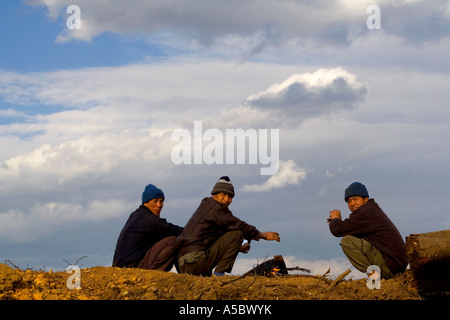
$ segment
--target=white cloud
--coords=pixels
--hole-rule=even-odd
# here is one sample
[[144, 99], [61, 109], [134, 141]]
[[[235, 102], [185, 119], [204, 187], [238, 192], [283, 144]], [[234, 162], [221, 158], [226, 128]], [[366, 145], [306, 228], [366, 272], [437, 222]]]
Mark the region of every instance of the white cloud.
[[269, 191], [273, 189], [278, 189], [288, 185], [296, 184], [300, 184], [300, 182], [306, 178], [306, 172], [303, 168], [298, 168], [293, 160], [286, 161], [280, 161], [280, 168], [278, 172], [267, 180], [262, 184], [248, 185], [244, 185], [241, 189], [241, 191], [254, 192], [262, 192]]
[[108, 133], [97, 135], [86, 134], [77, 139], [67, 141], [55, 146], [48, 143], [42, 145], [30, 152], [18, 155], [5, 160], [0, 167], [0, 190], [5, 194], [13, 195], [39, 188], [43, 192], [56, 191], [73, 183], [79, 186], [99, 178], [113, 174], [118, 170], [131, 173], [137, 168], [143, 168], [150, 163], [154, 169], [170, 158], [170, 145], [166, 138], [154, 136], [148, 131], [140, 130], [135, 132], [125, 131], [120, 134]]
[[[121, 34], [137, 32], [148, 35], [166, 32], [179, 39], [188, 38], [187, 43], [192, 40], [208, 45], [212, 43], [217, 39], [233, 34], [245, 37], [259, 32], [260, 30], [280, 27], [290, 33], [309, 36], [314, 33], [314, 27], [321, 28], [326, 25], [325, 21], [335, 22], [341, 19], [336, 13], [340, 7], [338, 3], [332, 5], [333, 11], [323, 15], [323, 5], [313, 5], [307, 2], [285, 2], [279, 3], [268, 0], [231, 1], [226, 3], [221, 1], [201, 0], [187, 1], [183, 0], [169, 1], [151, 1], [135, 0], [126, 2], [120, 1], [93, 1], [79, 0], [77, 4], [81, 10], [81, 16], [83, 20], [89, 21], [89, 30], [80, 37], [77, 32], [70, 33], [63, 31], [59, 38], [66, 40], [70, 38], [87, 41], [104, 32], [113, 32]], [[50, 0], [32, 1], [35, 5], [42, 4], [48, 8], [49, 17], [56, 19], [61, 15], [66, 18], [65, 9], [73, 3], [69, 0], [56, 1]]]
[[364, 101], [368, 93], [368, 84], [356, 80], [356, 75], [341, 68], [333, 68], [327, 69], [321, 68], [311, 72], [292, 74], [285, 80], [279, 83], [272, 83], [266, 89], [250, 95], [239, 106], [222, 109], [219, 116], [214, 115], [204, 117], [206, 123], [212, 127], [228, 128], [239, 127], [282, 127], [299, 126], [305, 120], [341, 111], [354, 109]]
[[294, 116], [301, 119], [312, 117], [343, 109], [353, 109], [357, 103], [362, 101], [367, 93], [367, 85], [356, 81], [354, 75], [341, 68], [335, 68], [333, 69], [319, 69], [312, 73], [296, 74], [291, 76], [286, 80], [280, 83], [272, 84], [268, 89], [248, 97], [244, 104], [257, 108], [266, 109], [271, 109], [278, 113], [283, 112], [287, 113], [290, 118]]
[[92, 42], [93, 37], [98, 35], [98, 31], [95, 31], [95, 28], [92, 27], [89, 20], [84, 19], [80, 18], [80, 29], [65, 29], [59, 33], [55, 40], [56, 43], [65, 43], [74, 40], [88, 42]]
[[[381, 8], [383, 33], [399, 36], [412, 42], [422, 43], [434, 39], [440, 39], [448, 37], [449, 22], [442, 7], [447, 3], [443, 0], [422, 1], [418, 0], [384, 0], [367, 2], [342, 0], [330, 1], [284, 1], [258, 0], [237, 1], [189, 0], [163, 1], [165, 0], [101, 1], [78, 0], [77, 5], [81, 8], [82, 30], [69, 30], [65, 27], [56, 38], [56, 42], [79, 41], [89, 41], [106, 31], [124, 35], [137, 33], [147, 38], [149, 42], [162, 44], [166, 47], [177, 47], [190, 48], [197, 51], [199, 47], [232, 49], [246, 57], [261, 53], [266, 50], [280, 47], [288, 43], [297, 42], [297, 49], [313, 44], [313, 47], [331, 46], [344, 47], [349, 46], [355, 38], [367, 37], [368, 31], [365, 26], [367, 17], [366, 8], [372, 4], [378, 4]], [[34, 5], [46, 5], [49, 18], [56, 20], [60, 17], [67, 19], [66, 8], [74, 3], [70, 0], [29, 0]], [[433, 24], [439, 28], [429, 28]], [[403, 28], [409, 24], [410, 28]]]

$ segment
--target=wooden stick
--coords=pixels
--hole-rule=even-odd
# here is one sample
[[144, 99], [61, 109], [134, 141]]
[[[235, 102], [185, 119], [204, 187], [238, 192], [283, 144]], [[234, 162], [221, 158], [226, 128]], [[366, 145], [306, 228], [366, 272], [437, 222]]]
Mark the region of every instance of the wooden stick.
[[308, 269], [302, 268], [297, 266], [297, 267], [286, 268], [280, 271], [286, 270], [287, 271], [292, 271], [296, 270], [297, 271], [301, 271], [305, 272], [310, 273], [310, 270]]
[[255, 280], [257, 275], [255, 268], [254, 270], [254, 268], [250, 270], [237, 278], [234, 279], [227, 282], [221, 284], [221, 286], [223, 286], [231, 283], [244, 278], [248, 275], [252, 273], [256, 274], [255, 275]]
[[314, 277], [316, 277], [316, 278], [324, 281], [329, 284], [333, 283], [332, 282], [331, 280], [323, 276], [319, 275], [315, 275]]
[[332, 288], [350, 273], [352, 271], [349, 269], [347, 270], [340, 275], [330, 284], [330, 288]]

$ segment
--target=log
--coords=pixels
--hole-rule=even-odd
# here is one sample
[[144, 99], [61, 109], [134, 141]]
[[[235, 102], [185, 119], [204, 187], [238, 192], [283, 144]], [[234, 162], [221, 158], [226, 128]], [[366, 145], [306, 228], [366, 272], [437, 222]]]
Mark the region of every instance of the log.
[[427, 233], [412, 234], [406, 238], [406, 251], [410, 266], [416, 281], [420, 292], [430, 295], [434, 292], [450, 292], [450, 230], [444, 230]]
[[410, 269], [418, 269], [428, 264], [432, 264], [441, 261], [445, 261], [450, 258], [450, 230], [444, 230], [435, 232], [416, 234], [412, 234], [406, 238], [406, 251], [410, 264]]

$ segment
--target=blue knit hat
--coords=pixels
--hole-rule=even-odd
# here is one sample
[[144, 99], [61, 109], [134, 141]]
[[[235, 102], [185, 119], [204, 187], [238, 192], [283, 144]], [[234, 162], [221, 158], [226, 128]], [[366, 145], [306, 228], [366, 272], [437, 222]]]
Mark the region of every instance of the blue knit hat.
[[146, 203], [151, 200], [155, 198], [161, 198], [164, 200], [165, 197], [163, 191], [152, 184], [150, 184], [146, 186], [144, 191], [142, 194], [142, 204]]
[[359, 182], [353, 182], [353, 183], [349, 185], [349, 186], [345, 191], [345, 202], [348, 202], [348, 198], [355, 196], [360, 196], [364, 198], [369, 196], [368, 192], [365, 186]]

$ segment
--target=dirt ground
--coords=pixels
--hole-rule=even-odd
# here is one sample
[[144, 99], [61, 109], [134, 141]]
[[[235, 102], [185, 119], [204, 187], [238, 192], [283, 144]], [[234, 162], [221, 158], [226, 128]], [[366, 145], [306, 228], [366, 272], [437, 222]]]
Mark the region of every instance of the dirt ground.
[[0, 264], [0, 300], [420, 300], [424, 298], [418, 292], [413, 276], [410, 271], [389, 280], [381, 280], [381, 289], [368, 289], [366, 279], [351, 280], [351, 273], [335, 285], [331, 284], [335, 277], [324, 277], [320, 275], [292, 274], [272, 277], [249, 275], [241, 279], [239, 276], [203, 277], [166, 272], [140, 269], [123, 269], [111, 267], [93, 267], [80, 270], [80, 288], [69, 289], [67, 284], [70, 276], [69, 286], [76, 283], [71, 281], [76, 273], [44, 271], [20, 270], [12, 268], [4, 264]]

